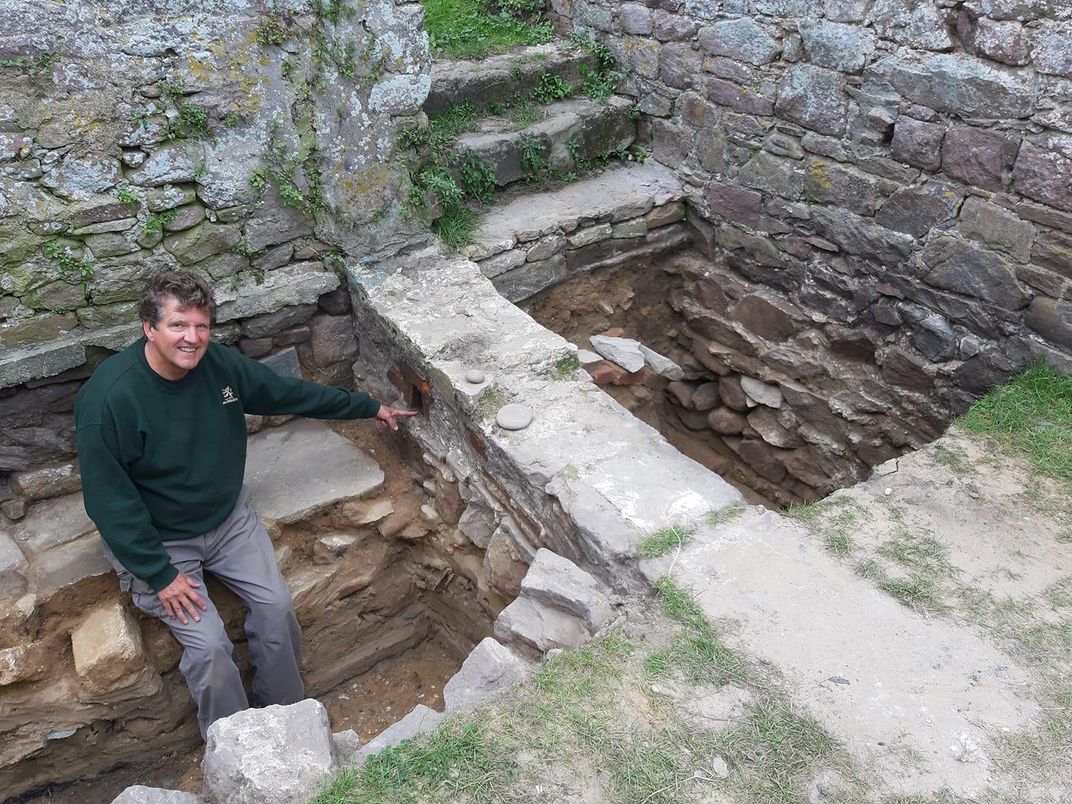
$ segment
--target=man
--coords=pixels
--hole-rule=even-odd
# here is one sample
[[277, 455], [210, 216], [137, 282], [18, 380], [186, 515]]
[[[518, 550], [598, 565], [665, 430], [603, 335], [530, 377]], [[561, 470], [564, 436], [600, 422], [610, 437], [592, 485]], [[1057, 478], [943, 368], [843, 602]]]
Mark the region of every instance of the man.
[[378, 425], [398, 430], [398, 419], [416, 413], [381, 405], [366, 394], [279, 376], [267, 367], [209, 339], [215, 306], [210, 287], [193, 273], [178, 271], [155, 275], [138, 304], [145, 337], [103, 363], [76, 396], [75, 413], [85, 508], [102, 535], [107, 555], [138, 608], [162, 619], [185, 649], [179, 666], [197, 706], [202, 737], [213, 721], [249, 707], [222, 620], [203, 586], [203, 572], [214, 574], [243, 600], [249, 611], [245, 625], [254, 673], [252, 696], [257, 705], [294, 703], [305, 696], [300, 674], [300, 633], [288, 590], [275, 561], [273, 547], [242, 486], [246, 453], [245, 414], [289, 414], [338, 419], [375, 418]]

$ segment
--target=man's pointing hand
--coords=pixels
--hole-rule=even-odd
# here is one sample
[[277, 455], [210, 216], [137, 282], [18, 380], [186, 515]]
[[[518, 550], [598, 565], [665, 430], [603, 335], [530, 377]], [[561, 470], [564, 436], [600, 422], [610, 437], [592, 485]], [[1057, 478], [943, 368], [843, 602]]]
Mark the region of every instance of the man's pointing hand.
[[203, 611], [207, 610], [207, 606], [200, 596], [194, 589], [201, 586], [199, 582], [180, 572], [170, 584], [158, 593], [158, 598], [163, 606], [169, 618], [177, 617], [185, 626], [189, 621], [187, 615], [197, 623], [201, 619], [197, 609]]
[[417, 415], [418, 411], [414, 411], [394, 408], [386, 405], [381, 404], [379, 409], [375, 416], [377, 426], [384, 428], [388, 428], [394, 431], [398, 431], [398, 425], [397, 418]]

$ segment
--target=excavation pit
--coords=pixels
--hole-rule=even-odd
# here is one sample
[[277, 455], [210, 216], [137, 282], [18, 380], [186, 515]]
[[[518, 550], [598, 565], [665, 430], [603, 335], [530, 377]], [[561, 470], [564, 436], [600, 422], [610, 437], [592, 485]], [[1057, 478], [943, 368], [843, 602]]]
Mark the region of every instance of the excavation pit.
[[[403, 433], [380, 434], [366, 423], [339, 423], [334, 431], [322, 422], [296, 420], [255, 433], [250, 439], [247, 485], [276, 548], [277, 559], [290, 587], [303, 636], [303, 674], [307, 694], [326, 705], [334, 732], [353, 728], [365, 742], [420, 704], [442, 711], [444, 686], [479, 640], [490, 635], [495, 614], [514, 593], [526, 566], [503, 555], [491, 557], [457, 526], [465, 509], [471, 509], [464, 529], [480, 541], [492, 531], [461, 495], [470, 493], [426, 463], [413, 440]], [[21, 545], [41, 548], [31, 559], [39, 608], [33, 622], [17, 624], [10, 608], [4, 626], [5, 641], [32, 638], [40, 667], [27, 682], [8, 687], [3, 729], [18, 724], [17, 737], [5, 749], [25, 752], [19, 761], [4, 765], [0, 787], [11, 801], [108, 801], [132, 783], [199, 791], [201, 743], [193, 705], [177, 667], [181, 651], [162, 623], [140, 614], [118, 590], [114, 574], [90, 557], [97, 538], [88, 520], [71, 530], [81, 500], [74, 495], [45, 503], [27, 518], [19, 535]], [[136, 649], [133, 655], [101, 648], [107, 660], [91, 669], [72, 652], [70, 633], [77, 633], [88, 613], [100, 610], [124, 628]], [[242, 627], [244, 608], [228, 590], [210, 578], [207, 586], [223, 617], [248, 683], [249, 670]], [[62, 545], [45, 538], [47, 517], [76, 536]], [[54, 569], [64, 558], [71, 573], [85, 575], [62, 582]]]

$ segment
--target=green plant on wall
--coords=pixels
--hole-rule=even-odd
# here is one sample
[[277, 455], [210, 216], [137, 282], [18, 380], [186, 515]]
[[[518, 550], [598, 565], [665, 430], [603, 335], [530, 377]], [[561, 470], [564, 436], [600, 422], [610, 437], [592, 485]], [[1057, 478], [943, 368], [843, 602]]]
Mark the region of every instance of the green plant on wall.
[[45, 244], [43, 251], [44, 256], [54, 262], [59, 268], [60, 277], [66, 281], [85, 280], [92, 278], [94, 274], [94, 267], [93, 262], [76, 258], [72, 255], [69, 247], [57, 240], [52, 240]]

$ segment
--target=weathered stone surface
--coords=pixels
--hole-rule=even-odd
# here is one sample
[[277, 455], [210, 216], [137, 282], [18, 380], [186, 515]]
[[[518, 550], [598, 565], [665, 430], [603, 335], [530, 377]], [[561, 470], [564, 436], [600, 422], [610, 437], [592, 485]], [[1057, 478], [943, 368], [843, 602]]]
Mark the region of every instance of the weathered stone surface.
[[358, 768], [370, 757], [375, 755], [387, 748], [396, 746], [403, 741], [412, 739], [420, 735], [434, 730], [444, 720], [444, 715], [422, 704], [419, 704], [404, 717], [374, 737], [361, 748], [353, 764]]
[[1072, 303], [1065, 301], [1057, 301], [1040, 296], [1033, 301], [1028, 311], [1026, 322], [1030, 327], [1051, 342], [1066, 349], [1072, 349]]
[[778, 386], [766, 383], [748, 376], [741, 376], [740, 380], [742, 389], [749, 400], [760, 405], [772, 408], [781, 408], [784, 396]]
[[570, 267], [566, 256], [560, 253], [543, 260], [524, 263], [519, 267], [496, 276], [493, 283], [497, 291], [505, 298], [514, 303], [524, 300], [562, 281], [570, 273]]
[[933, 380], [925, 370], [924, 365], [915, 357], [897, 348], [893, 348], [887, 352], [882, 362], [882, 375], [887, 381], [911, 390], [923, 392], [929, 390], [933, 384]]
[[740, 375], [730, 375], [721, 378], [719, 382], [719, 391], [723, 404], [734, 410], [745, 411], [757, 404], [749, 400], [743, 389]]
[[949, 176], [985, 189], [999, 191], [1004, 187], [1007, 175], [1012, 169], [1019, 145], [1018, 141], [998, 133], [970, 127], [959, 127], [949, 131], [944, 140], [942, 150], [942, 168]]
[[759, 439], [744, 438], [737, 447], [737, 453], [748, 466], [761, 477], [773, 483], [781, 483], [787, 477], [787, 471], [779, 459], [780, 455], [776, 448]]
[[764, 152], [757, 152], [741, 169], [736, 179], [743, 185], [772, 193], [791, 200], [798, 198], [803, 190], [805, 178], [799, 162], [772, 156]]
[[[51, 669], [53, 657], [46, 652], [47, 642], [23, 644], [0, 650], [0, 687], [12, 684], [37, 680], [47, 675]], [[0, 579], [0, 599], [9, 602], [11, 596], [4, 593], [3, 581]], [[4, 573], [3, 565], [0, 564], [0, 578]]]
[[142, 165], [129, 172], [127, 177], [131, 184], [149, 187], [158, 187], [170, 184], [192, 183], [203, 160], [203, 146], [195, 140], [182, 140], [163, 144], [154, 149]]
[[683, 370], [677, 363], [639, 343], [639, 350], [644, 358], [645, 362], [651, 369], [656, 374], [671, 380], [680, 380], [684, 375]]
[[812, 159], [807, 162], [805, 178], [805, 194], [809, 201], [841, 206], [862, 215], [873, 215], [881, 205], [884, 199], [879, 189], [879, 180], [868, 174], [823, 159]]
[[749, 18], [741, 18], [717, 23], [709, 27], [700, 29], [698, 33], [698, 42], [703, 50], [712, 56], [722, 56], [756, 65], [766, 64], [774, 60], [781, 51], [781, 45], [762, 28]]
[[252, 502], [261, 515], [287, 524], [304, 519], [334, 503], [366, 496], [381, 486], [384, 479], [383, 472], [374, 460], [319, 420], [295, 420], [280, 427], [267, 429], [250, 438], [245, 481], [250, 489]]
[[758, 192], [742, 188], [733, 183], [712, 181], [706, 187], [705, 197], [711, 213], [753, 227], [757, 224], [762, 211], [762, 195]]
[[496, 527], [494, 515], [490, 509], [478, 502], [470, 502], [460, 517], [458, 524], [458, 530], [477, 546], [486, 550]]
[[849, 253], [873, 259], [885, 265], [896, 265], [909, 254], [915, 242], [910, 236], [894, 232], [851, 213], [831, 208], [815, 207], [812, 211], [812, 218], [823, 237], [835, 243]]
[[87, 200], [116, 186], [122, 179], [122, 169], [117, 159], [94, 155], [81, 156], [70, 153], [51, 170], [47, 171], [41, 179], [42, 186], [47, 187], [56, 195], [72, 201]]
[[883, 205], [876, 217], [876, 222], [881, 226], [921, 238], [934, 228], [955, 218], [963, 197], [961, 193], [951, 185], [937, 180], [932, 180], [917, 188], [913, 187], [905, 188], [894, 193]]
[[149, 191], [145, 197], [145, 204], [150, 212], [158, 213], [192, 203], [196, 200], [196, 191], [191, 188], [178, 187], [171, 185], [166, 185]]
[[141, 785], [136, 785], [127, 788], [118, 796], [110, 804], [203, 804], [203, 799], [193, 794], [168, 789], [154, 788]]
[[929, 313], [916, 322], [916, 326], [910, 338], [910, 342], [919, 352], [932, 361], [941, 361], [948, 360], [954, 357], [957, 351], [958, 341], [956, 334], [944, 317], [936, 313]]
[[162, 689], [162, 681], [145, 654], [139, 627], [118, 600], [92, 610], [71, 633], [71, 648], [82, 700], [103, 703], [109, 703], [157, 694]]
[[959, 224], [960, 231], [968, 237], [983, 243], [994, 249], [1002, 251], [1020, 262], [1027, 262], [1030, 258], [1036, 230], [1034, 226], [1020, 219], [1013, 213], [975, 197], [969, 197], [965, 201], [960, 213]]
[[800, 28], [804, 49], [809, 61], [816, 65], [847, 73], [859, 73], [876, 50], [876, 39], [872, 30], [857, 26], [819, 20], [809, 20], [801, 23]]
[[183, 265], [191, 265], [212, 256], [230, 251], [242, 240], [240, 227], [214, 224], [206, 221], [192, 228], [164, 239], [164, 247]]
[[721, 400], [718, 389], [719, 385], [717, 381], [703, 383], [696, 387], [690, 396], [690, 401], [693, 408], [698, 411], [702, 412], [710, 410], [721, 404]]
[[755, 85], [743, 86], [736, 83], [718, 78], [712, 78], [707, 81], [705, 89], [708, 99], [717, 104], [728, 107], [744, 115], [760, 115], [765, 116], [773, 113], [775, 97], [773, 93], [763, 91], [762, 85], [757, 92]]
[[1039, 235], [1032, 251], [1032, 261], [1065, 277], [1072, 279], [1072, 236], [1057, 232], [1044, 232]]
[[522, 595], [545, 604], [563, 609], [583, 619], [590, 633], [594, 633], [608, 623], [613, 615], [609, 598], [599, 582], [591, 575], [578, 567], [573, 562], [546, 549], [540, 548], [521, 583]]
[[972, 19], [972, 15], [962, 11], [957, 20], [957, 32], [968, 51], [991, 60], [1015, 66], [1025, 65], [1028, 61], [1028, 41], [1021, 24], [1014, 22], [999, 22], [985, 18]]
[[444, 704], [446, 713], [465, 711], [483, 703], [525, 679], [527, 675], [527, 667], [519, 657], [492, 637], [486, 637], [472, 650], [458, 671], [447, 682], [443, 689]]
[[867, 16], [868, 21], [883, 39], [889, 39], [901, 45], [929, 50], [943, 51], [953, 49], [953, 42], [946, 28], [945, 20], [940, 10], [930, 3], [920, 3], [913, 0], [876, 0]]
[[78, 467], [73, 463], [66, 463], [61, 465], [24, 472], [14, 473], [11, 478], [13, 490], [20, 495], [33, 500], [40, 500], [76, 492], [82, 487]]
[[747, 419], [749, 426], [767, 443], [778, 448], [791, 448], [800, 446], [803, 442], [796, 432], [796, 418], [788, 411], [777, 411], [769, 407], [761, 406], [749, 413]]
[[725, 435], [732, 435], [741, 434], [747, 425], [747, 419], [743, 414], [726, 407], [720, 407], [710, 412], [707, 417], [708, 425], [714, 432]]
[[358, 354], [358, 344], [353, 319], [349, 316], [334, 316], [318, 314], [311, 320], [311, 346], [315, 362], [319, 367], [352, 360]]
[[1072, 212], [1072, 193], [1068, 190], [1072, 185], [1072, 136], [1066, 137], [1053, 136], [1047, 139], [1024, 142], [1015, 163], [1014, 172], [1015, 189], [1027, 197], [1059, 209]]
[[645, 359], [640, 350], [640, 343], [632, 339], [594, 335], [589, 339], [593, 349], [606, 359], [618, 364], [627, 371], [632, 372], [638, 371], [645, 366]]
[[250, 338], [261, 338], [273, 335], [308, 321], [316, 313], [317, 305], [309, 304], [288, 306], [271, 313], [243, 319], [240, 324], [243, 336]]
[[81, 342], [73, 340], [56, 341], [14, 349], [6, 348], [0, 356], [0, 388], [10, 387], [29, 380], [53, 376], [85, 363], [85, 348]]
[[542, 652], [557, 648], [575, 649], [589, 640], [590, 634], [583, 619], [562, 609], [525, 597], [519, 597], [503, 610], [495, 620], [494, 635], [502, 643], [521, 643]]
[[334, 768], [332, 735], [326, 710], [317, 700], [308, 699], [288, 706], [273, 705], [262, 708], [246, 710], [216, 721], [208, 729], [202, 767], [206, 797], [211, 802], [234, 804], [303, 804], [312, 798]]
[[652, 34], [653, 29], [653, 20], [651, 8], [639, 3], [623, 3], [619, 11], [619, 19], [625, 34], [642, 35]]
[[950, 237], [939, 237], [925, 247], [922, 256], [923, 261], [931, 269], [923, 276], [927, 282], [936, 287], [972, 296], [990, 304], [1010, 310], [1017, 310], [1024, 306], [1029, 298], [1017, 281], [1011, 265], [996, 253], [984, 250]]
[[843, 79], [839, 73], [811, 65], [793, 65], [786, 72], [780, 84], [775, 110], [778, 115], [819, 133], [838, 136], [844, 133], [847, 121], [846, 105], [843, 87]]
[[294, 264], [268, 273], [260, 283], [250, 276], [235, 286], [216, 290], [217, 307], [217, 322], [221, 323], [276, 311], [286, 306], [315, 303], [321, 294], [331, 291], [339, 286], [339, 278], [333, 273], [323, 270], [320, 263], [307, 262]]
[[991, 119], [1028, 117], [1035, 112], [1037, 105], [1038, 83], [1035, 73], [1023, 70], [1000, 69], [983, 60], [962, 54], [927, 55], [903, 51], [878, 61], [867, 70], [888, 81], [907, 99], [930, 108], [972, 118]]
[[1032, 52], [1034, 68], [1039, 72], [1068, 78], [1072, 78], [1072, 28], [1061, 31], [1054, 29], [1043, 34], [1036, 39]]

